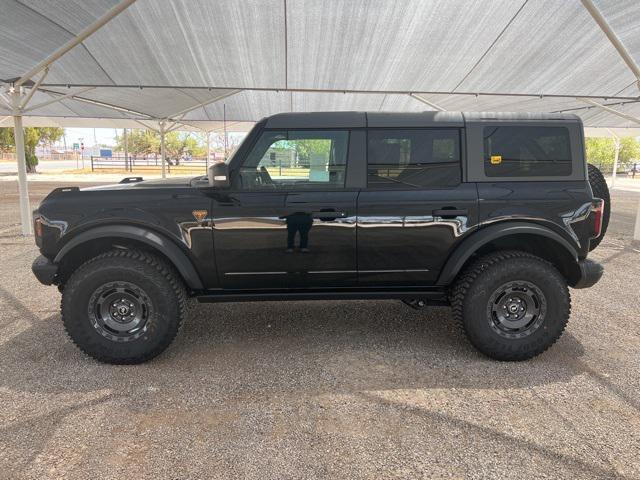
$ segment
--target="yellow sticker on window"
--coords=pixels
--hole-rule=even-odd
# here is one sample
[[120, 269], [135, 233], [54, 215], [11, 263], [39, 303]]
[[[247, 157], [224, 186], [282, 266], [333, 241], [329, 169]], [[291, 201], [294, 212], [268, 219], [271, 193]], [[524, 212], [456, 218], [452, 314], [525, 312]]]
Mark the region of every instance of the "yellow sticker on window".
[[501, 164], [502, 160], [502, 156], [500, 155], [492, 155], [490, 158], [490, 163], [493, 165], [497, 165]]

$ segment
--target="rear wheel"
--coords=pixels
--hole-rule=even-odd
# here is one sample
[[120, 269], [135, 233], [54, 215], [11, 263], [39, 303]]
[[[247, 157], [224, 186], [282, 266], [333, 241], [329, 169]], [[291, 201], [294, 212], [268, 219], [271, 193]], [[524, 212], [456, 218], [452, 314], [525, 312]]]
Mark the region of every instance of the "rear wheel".
[[588, 173], [589, 181], [594, 197], [600, 198], [605, 201], [602, 222], [601, 235], [590, 241], [590, 250], [595, 249], [601, 242], [606, 232], [610, 218], [611, 206], [610, 193], [605, 178], [599, 169], [592, 164], [588, 164]]
[[548, 349], [559, 337], [567, 324], [570, 312], [570, 298], [566, 281], [553, 265], [536, 256], [520, 251], [494, 252], [477, 260], [461, 274], [451, 292], [451, 300], [454, 318], [458, 321], [471, 343], [484, 354], [494, 359], [515, 361], [529, 359]]
[[113, 250], [88, 261], [76, 270], [65, 285], [62, 298], [62, 316], [64, 325], [70, 337], [79, 348], [99, 361], [117, 364], [128, 364], [141, 363], [155, 357], [167, 348], [174, 338], [182, 322], [186, 307], [186, 294], [183, 284], [171, 267], [162, 260], [151, 254], [128, 250]]

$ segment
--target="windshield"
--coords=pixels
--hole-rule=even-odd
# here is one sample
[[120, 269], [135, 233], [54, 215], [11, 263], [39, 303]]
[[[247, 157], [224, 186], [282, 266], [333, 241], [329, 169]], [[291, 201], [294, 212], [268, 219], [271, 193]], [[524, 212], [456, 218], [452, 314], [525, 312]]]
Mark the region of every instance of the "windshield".
[[228, 166], [229, 165], [235, 157], [237, 153], [241, 148], [243, 145], [251, 135], [252, 131], [255, 129], [258, 124], [255, 125], [253, 129], [248, 132], [247, 133], [237, 145], [233, 147], [233, 149], [229, 154], [225, 162]]

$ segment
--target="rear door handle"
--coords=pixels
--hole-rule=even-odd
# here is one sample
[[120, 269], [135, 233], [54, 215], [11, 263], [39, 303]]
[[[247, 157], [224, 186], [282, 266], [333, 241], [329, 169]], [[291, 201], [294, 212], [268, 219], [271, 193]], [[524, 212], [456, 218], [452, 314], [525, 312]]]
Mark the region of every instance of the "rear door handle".
[[432, 215], [447, 218], [453, 218], [459, 216], [464, 216], [468, 215], [468, 210], [466, 209], [446, 208], [441, 209], [437, 209], [432, 211]]

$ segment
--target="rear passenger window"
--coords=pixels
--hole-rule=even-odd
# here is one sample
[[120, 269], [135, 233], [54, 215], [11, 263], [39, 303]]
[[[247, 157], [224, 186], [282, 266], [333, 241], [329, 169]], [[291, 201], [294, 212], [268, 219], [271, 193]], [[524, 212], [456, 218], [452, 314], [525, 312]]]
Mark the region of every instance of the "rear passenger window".
[[385, 130], [369, 129], [368, 134], [368, 188], [396, 189], [454, 186], [461, 182], [459, 130], [454, 129], [439, 129]]
[[572, 174], [572, 167], [569, 131], [564, 127], [539, 127], [496, 126], [483, 128], [484, 142], [484, 169], [486, 177], [515, 177], [566, 176]]

